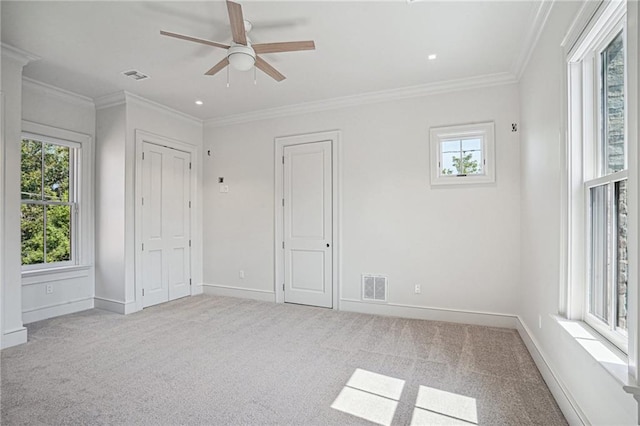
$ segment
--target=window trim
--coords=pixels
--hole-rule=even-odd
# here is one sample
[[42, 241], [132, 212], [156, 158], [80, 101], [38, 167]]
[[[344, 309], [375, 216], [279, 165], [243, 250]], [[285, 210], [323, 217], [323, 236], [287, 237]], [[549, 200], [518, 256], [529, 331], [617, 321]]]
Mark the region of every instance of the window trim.
[[[495, 182], [495, 125], [493, 121], [455, 125], [434, 127], [430, 128], [430, 182], [432, 186], [444, 186], [466, 184], [483, 184]], [[442, 152], [442, 143], [448, 140], [457, 139], [467, 139], [470, 137], [481, 137], [482, 141], [482, 157], [484, 162], [482, 174], [460, 175], [442, 175], [440, 164]]]
[[[92, 197], [90, 191], [91, 184], [93, 177], [90, 172], [92, 153], [92, 137], [89, 135], [29, 121], [23, 120], [22, 125], [21, 139], [25, 136], [47, 143], [53, 143], [75, 149], [75, 170], [74, 189], [76, 208], [74, 224], [72, 219], [72, 252], [70, 261], [50, 263], [44, 263], [33, 265], [21, 265], [22, 277], [37, 273], [54, 272], [63, 269], [85, 268], [92, 263], [92, 255], [88, 252], [91, 236], [91, 220], [88, 216], [92, 213], [90, 205]], [[22, 198], [19, 203], [22, 205]]]

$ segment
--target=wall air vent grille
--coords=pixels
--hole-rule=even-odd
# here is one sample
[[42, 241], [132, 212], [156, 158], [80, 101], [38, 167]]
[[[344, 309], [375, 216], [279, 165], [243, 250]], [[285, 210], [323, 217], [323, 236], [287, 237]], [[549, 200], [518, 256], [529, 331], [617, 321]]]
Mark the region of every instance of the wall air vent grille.
[[388, 280], [386, 276], [362, 274], [362, 300], [368, 301], [385, 302], [387, 301]]
[[150, 78], [149, 77], [149, 76], [138, 71], [134, 70], [129, 70], [131, 71], [126, 71], [122, 73], [124, 75], [138, 81]]

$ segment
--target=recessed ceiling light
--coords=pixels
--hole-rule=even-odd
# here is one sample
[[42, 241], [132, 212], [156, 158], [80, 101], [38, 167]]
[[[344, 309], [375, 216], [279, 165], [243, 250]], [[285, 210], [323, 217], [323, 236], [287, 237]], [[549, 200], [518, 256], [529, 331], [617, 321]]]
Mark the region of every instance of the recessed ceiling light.
[[204, 102], [200, 100], [196, 100], [195, 103], [197, 105], [203, 105]]
[[429, 56], [428, 54], [428, 59], [431, 60], [435, 60], [437, 57], [437, 55], [435, 54], [430, 54]]

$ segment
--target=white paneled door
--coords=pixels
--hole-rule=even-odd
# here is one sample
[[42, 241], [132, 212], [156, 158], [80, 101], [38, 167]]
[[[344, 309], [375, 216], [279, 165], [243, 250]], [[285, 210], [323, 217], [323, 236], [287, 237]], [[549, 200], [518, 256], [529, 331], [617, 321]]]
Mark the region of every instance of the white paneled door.
[[284, 194], [284, 271], [285, 286], [284, 302], [332, 308], [333, 303], [332, 282], [332, 141], [321, 141], [312, 143], [284, 146]]
[[185, 152], [157, 145], [152, 143], [144, 142], [142, 160], [142, 254], [141, 265], [142, 271], [143, 307], [149, 306], [190, 295], [190, 154]]

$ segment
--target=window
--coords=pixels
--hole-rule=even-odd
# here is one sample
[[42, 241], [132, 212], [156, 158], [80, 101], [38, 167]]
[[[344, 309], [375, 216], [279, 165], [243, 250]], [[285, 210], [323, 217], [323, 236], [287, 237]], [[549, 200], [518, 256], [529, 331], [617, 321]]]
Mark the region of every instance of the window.
[[431, 156], [431, 185], [482, 183], [494, 182], [494, 126], [492, 122], [432, 128], [430, 132]]
[[571, 239], [573, 247], [570, 256], [573, 267], [572, 276], [577, 277], [573, 293], [585, 295], [580, 309], [582, 319], [614, 344], [626, 352], [628, 346], [627, 323], [628, 258], [627, 251], [627, 188], [628, 170], [626, 128], [626, 76], [624, 10], [612, 2], [574, 50], [574, 54], [569, 58], [571, 151], [569, 168], [581, 172], [573, 174], [571, 196], [577, 203], [569, 220], [575, 223], [574, 234]]
[[24, 269], [71, 265], [76, 263], [77, 228], [78, 212], [77, 181], [76, 175], [79, 144], [67, 141], [25, 133], [22, 137], [21, 148], [21, 230], [22, 264]]

